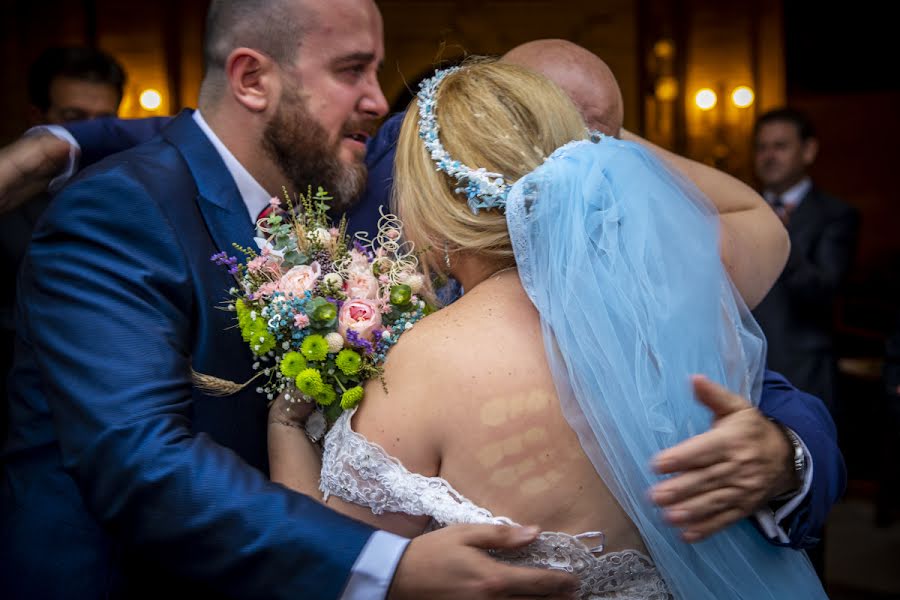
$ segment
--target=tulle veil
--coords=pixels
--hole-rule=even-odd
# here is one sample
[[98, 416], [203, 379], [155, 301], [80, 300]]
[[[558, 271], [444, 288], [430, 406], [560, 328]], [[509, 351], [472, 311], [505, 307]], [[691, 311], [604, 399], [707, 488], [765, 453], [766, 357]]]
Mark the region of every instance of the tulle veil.
[[827, 598], [804, 552], [769, 545], [748, 519], [696, 545], [683, 542], [646, 497], [647, 490], [659, 480], [648, 464], [657, 452], [710, 428], [710, 412], [694, 400], [688, 376], [701, 373], [758, 404], [765, 356], [765, 339], [725, 272], [718, 254], [718, 220], [715, 210], [699, 190], [640, 145], [603, 136], [599, 142], [575, 141], [557, 150], [544, 164], [514, 184], [507, 201], [507, 218], [521, 282], [541, 316], [546, 350], [563, 411], [601, 477], [638, 528], [653, 558], [676, 598], [693, 600], [815, 598]]

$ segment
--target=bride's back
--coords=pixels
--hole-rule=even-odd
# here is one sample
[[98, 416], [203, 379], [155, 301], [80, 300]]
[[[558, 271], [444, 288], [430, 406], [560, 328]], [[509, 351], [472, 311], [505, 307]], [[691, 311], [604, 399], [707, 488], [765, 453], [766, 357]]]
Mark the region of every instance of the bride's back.
[[[475, 504], [520, 523], [537, 525], [544, 530], [577, 534], [588, 531], [603, 531], [607, 550], [633, 549], [646, 551], [635, 527], [623, 512], [595, 470], [562, 413], [546, 359], [539, 316], [520, 285], [515, 271], [505, 271], [485, 280], [452, 305], [426, 318], [403, 337], [388, 357], [385, 395], [379, 383], [369, 385], [367, 397], [352, 425], [359, 433], [377, 442], [412, 471], [428, 476], [439, 475]], [[420, 520], [410, 529], [399, 523], [398, 532], [410, 534], [423, 525]]]

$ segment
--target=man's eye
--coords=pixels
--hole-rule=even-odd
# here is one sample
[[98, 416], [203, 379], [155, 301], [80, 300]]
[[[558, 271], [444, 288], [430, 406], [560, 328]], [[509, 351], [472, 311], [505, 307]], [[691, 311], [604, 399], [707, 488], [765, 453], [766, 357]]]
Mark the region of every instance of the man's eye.
[[87, 117], [87, 113], [83, 111], [75, 109], [66, 109], [61, 112], [61, 116], [62, 120], [66, 121], [70, 121], [85, 120]]

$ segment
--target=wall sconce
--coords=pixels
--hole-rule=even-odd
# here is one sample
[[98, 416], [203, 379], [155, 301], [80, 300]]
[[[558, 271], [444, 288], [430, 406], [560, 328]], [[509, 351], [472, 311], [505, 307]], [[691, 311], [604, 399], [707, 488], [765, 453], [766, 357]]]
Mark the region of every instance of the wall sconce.
[[695, 93], [694, 101], [697, 107], [703, 111], [708, 111], [712, 109], [716, 106], [718, 98], [716, 93], [711, 88], [702, 88]]
[[706, 156], [706, 163], [733, 174], [738, 173], [747, 159], [743, 150], [752, 130], [753, 113], [745, 109], [752, 106], [755, 100], [754, 89], [747, 85], [730, 86], [721, 80], [713, 85], [699, 89], [693, 95], [694, 104], [699, 113], [696, 118], [702, 151]]
[[739, 108], [747, 108], [753, 104], [755, 97], [753, 90], [747, 86], [738, 86], [732, 91], [731, 98], [733, 104]]
[[139, 101], [140, 105], [143, 109], [151, 112], [159, 109], [162, 103], [162, 96], [158, 90], [154, 89], [144, 89], [139, 96]]
[[661, 102], [673, 102], [677, 99], [679, 91], [678, 80], [672, 76], [663, 76], [658, 78], [654, 87], [654, 95], [657, 100]]

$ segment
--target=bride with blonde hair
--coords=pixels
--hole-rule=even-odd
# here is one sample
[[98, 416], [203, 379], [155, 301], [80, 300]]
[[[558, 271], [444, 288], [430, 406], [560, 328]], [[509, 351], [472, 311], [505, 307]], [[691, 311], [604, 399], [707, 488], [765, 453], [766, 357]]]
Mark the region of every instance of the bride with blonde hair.
[[658, 478], [649, 466], [653, 455], [709, 427], [709, 416], [692, 398], [690, 376], [699, 373], [758, 403], [766, 343], [747, 309], [764, 295], [779, 274], [787, 254], [786, 232], [759, 196], [735, 180], [706, 196], [640, 145], [589, 133], [569, 98], [545, 77], [511, 64], [479, 61], [441, 72], [425, 82], [403, 121], [396, 159], [393, 201], [407, 238], [424, 251], [422, 261], [429, 273], [455, 277], [466, 291], [459, 300], [418, 322], [390, 351], [382, 382], [370, 382], [360, 408], [343, 414], [327, 436], [321, 456], [298, 428], [284, 427], [284, 405], [273, 404], [269, 434], [271, 477], [361, 521], [412, 538], [431, 528], [462, 523], [535, 523], [544, 531], [533, 544], [515, 553], [496, 553], [497, 558], [516, 564], [569, 570], [581, 579], [580, 598], [825, 598], [817, 578], [802, 552], [769, 546], [746, 520], [696, 545], [683, 542], [645, 495]]

